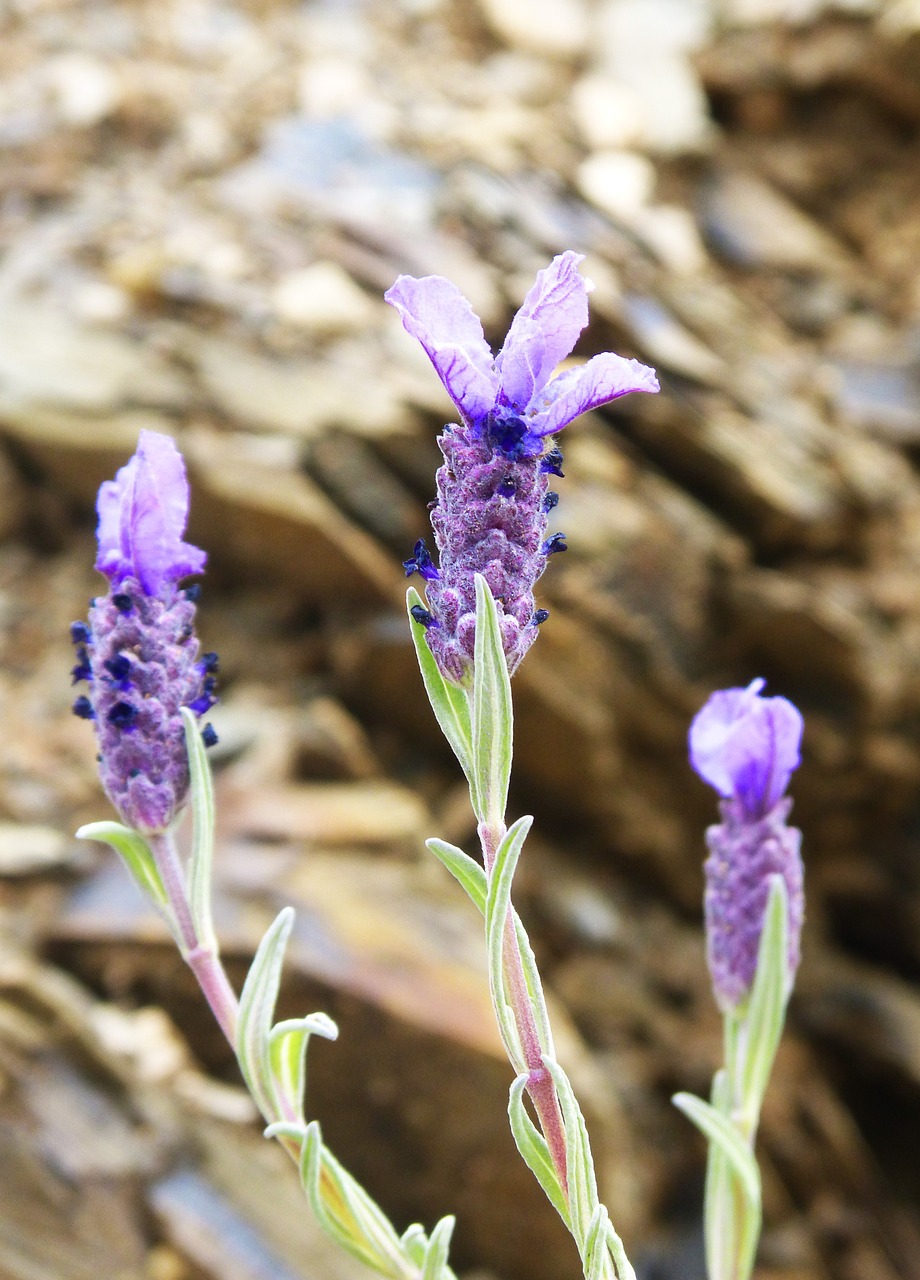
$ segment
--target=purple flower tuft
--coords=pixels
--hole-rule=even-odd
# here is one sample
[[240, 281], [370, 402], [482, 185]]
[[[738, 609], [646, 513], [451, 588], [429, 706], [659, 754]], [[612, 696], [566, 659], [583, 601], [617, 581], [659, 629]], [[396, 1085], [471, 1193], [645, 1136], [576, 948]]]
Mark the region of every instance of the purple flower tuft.
[[97, 568], [110, 579], [109, 592], [91, 603], [88, 625], [76, 622], [71, 629], [78, 660], [73, 677], [90, 681], [90, 693], [73, 704], [76, 715], [93, 721], [99, 746], [100, 774], [106, 792], [125, 824], [148, 835], [163, 831], [175, 820], [187, 798], [189, 779], [181, 707], [190, 707], [199, 716], [212, 707], [217, 655], [199, 655], [194, 629], [195, 603], [178, 581], [203, 569], [206, 553], [183, 541], [188, 509], [189, 492], [182, 458], [171, 438], [143, 430], [137, 452], [116, 478], [100, 487]]
[[180, 579], [204, 571], [206, 552], [183, 541], [188, 516], [189, 492], [183, 460], [171, 437], [144, 429], [140, 434], [137, 451], [126, 466], [119, 471], [114, 481], [105, 482], [100, 488], [97, 502], [99, 549], [95, 567], [108, 577], [113, 587], [118, 587], [127, 577], [136, 579], [147, 596], [159, 596], [166, 585], [173, 585]]
[[724, 797], [720, 806], [723, 822], [706, 830], [707, 848], [705, 906], [708, 959], [716, 999], [724, 1010], [732, 1010], [747, 997], [755, 977], [759, 946], [772, 876], [783, 876], [788, 900], [788, 975], [790, 988], [799, 963], [801, 930], [804, 913], [803, 872], [800, 853], [801, 833], [786, 824], [792, 801], [783, 797], [793, 771], [799, 764], [803, 720], [797, 709], [783, 697], [761, 697], [764, 680], [757, 679], [746, 688], [735, 688], [714, 693], [692, 722], [689, 737], [690, 761], [700, 776]]
[[405, 329], [422, 344], [459, 413], [460, 424], [447, 427], [438, 441], [446, 462], [437, 475], [438, 500], [431, 517], [440, 556], [439, 570], [416, 547], [414, 557], [404, 562], [407, 573], [420, 572], [425, 579], [432, 619], [426, 638], [444, 676], [461, 683], [470, 678], [475, 642], [475, 573], [484, 575], [499, 607], [505, 656], [512, 674], [535, 638], [545, 612], [534, 609], [533, 589], [549, 555], [565, 549], [563, 534], [546, 539], [547, 515], [559, 499], [548, 491], [548, 476], [563, 476], [559, 448], [546, 448], [547, 439], [581, 413], [633, 391], [658, 391], [653, 369], [610, 353], [596, 356], [582, 367], [553, 378], [557, 366], [571, 351], [588, 318], [587, 296], [591, 285], [576, 270], [583, 256], [570, 251], [556, 257], [538, 276], [511, 325], [503, 349], [494, 357], [486, 342], [480, 322], [457, 288], [442, 277], [400, 277], [384, 297], [399, 311]]
[[802, 717], [793, 704], [781, 697], [764, 698], [759, 695], [766, 681], [758, 678], [746, 688], [734, 688], [714, 693], [695, 718], [690, 729], [689, 746], [691, 762], [700, 776], [724, 797], [737, 799], [752, 818], [768, 813], [785, 792], [792, 773], [800, 762], [800, 745], [803, 727]]

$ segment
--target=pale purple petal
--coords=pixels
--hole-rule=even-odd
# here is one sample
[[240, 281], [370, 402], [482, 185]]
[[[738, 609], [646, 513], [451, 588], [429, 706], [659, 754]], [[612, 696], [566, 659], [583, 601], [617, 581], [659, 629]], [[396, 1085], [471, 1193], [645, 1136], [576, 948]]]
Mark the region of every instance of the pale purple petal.
[[188, 514], [189, 492], [183, 459], [171, 437], [150, 431], [141, 431], [136, 455], [118, 473], [115, 481], [101, 485], [97, 503], [99, 550], [96, 567], [114, 582], [130, 575], [136, 577], [147, 594], [158, 595], [164, 585], [202, 571], [207, 560], [204, 551], [183, 541]]
[[531, 406], [528, 428], [536, 436], [552, 435], [561, 430], [581, 414], [632, 392], [658, 392], [659, 384], [654, 370], [636, 360], [624, 358], [612, 353], [603, 353], [592, 358], [582, 367], [565, 372], [549, 383]]
[[[570, 250], [554, 258], [549, 266], [538, 273], [535, 282], [513, 320], [504, 345], [496, 361], [501, 377], [501, 401], [524, 411], [550, 378], [558, 365], [571, 351], [588, 321], [588, 282], [579, 274], [578, 265], [585, 257]], [[535, 330], [540, 336], [539, 343], [534, 339]]]
[[692, 722], [689, 737], [690, 760], [695, 770], [726, 799], [735, 798], [754, 816], [769, 812], [786, 790], [792, 773], [800, 762], [800, 747], [803, 725], [802, 716], [791, 703], [782, 697], [762, 698], [759, 693], [765, 683], [758, 679], [745, 689], [735, 688], [714, 693]]
[[494, 367], [493, 355], [485, 340], [481, 323], [470, 305], [453, 283], [440, 276], [417, 278], [401, 275], [383, 297], [398, 310], [406, 331], [421, 343], [446, 389], [465, 421], [471, 425], [479, 422], [494, 408], [498, 387], [498, 376]]

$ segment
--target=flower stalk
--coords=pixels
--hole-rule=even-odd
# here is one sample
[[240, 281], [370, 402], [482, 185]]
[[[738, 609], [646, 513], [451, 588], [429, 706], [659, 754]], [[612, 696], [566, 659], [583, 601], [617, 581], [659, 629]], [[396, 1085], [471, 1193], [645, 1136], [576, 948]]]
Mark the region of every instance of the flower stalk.
[[[295, 919], [291, 908], [283, 910], [263, 938], [238, 999], [222, 963], [212, 918], [212, 874], [216, 807], [206, 749], [217, 741], [212, 727], [199, 728], [198, 719], [214, 702], [216, 655], [199, 656], [193, 628], [195, 589], [180, 586], [183, 578], [204, 568], [204, 552], [183, 542], [189, 495], [182, 458], [170, 438], [143, 431], [136, 455], [99, 493], [99, 568], [111, 581], [107, 597], [92, 606], [89, 625], [75, 622], [70, 635], [79, 652], [73, 679], [89, 681], [90, 694], [79, 697], [73, 710], [96, 725], [102, 783], [124, 821], [91, 823], [79, 829], [78, 838], [104, 841], [117, 852], [138, 886], [162, 916], [237, 1059], [243, 1077], [267, 1126], [265, 1135], [276, 1138], [299, 1169], [301, 1182], [320, 1226], [345, 1249], [388, 1280], [455, 1280], [447, 1258], [454, 1217], [444, 1217], [429, 1235], [416, 1223], [400, 1236], [380, 1208], [324, 1145], [318, 1123], [305, 1118], [306, 1058], [310, 1037], [337, 1038], [337, 1026], [323, 1013], [274, 1022], [285, 951]], [[187, 809], [192, 813], [191, 849], [184, 855], [176, 837]]]
[[715, 1077], [709, 1104], [688, 1094], [677, 1094], [673, 1101], [705, 1135], [709, 1147], [704, 1215], [708, 1280], [748, 1280], [754, 1267], [762, 1217], [760, 1176], [754, 1152], [761, 1107], [778, 1047], [800, 954], [800, 934], [804, 908], [799, 832], [785, 824], [792, 802], [783, 795], [800, 758], [802, 716], [785, 698], [762, 698], [763, 679], [746, 687], [716, 692], [692, 723], [689, 742], [691, 762], [701, 777], [720, 793], [723, 822], [709, 829], [706, 897], [707, 953], [715, 997], [724, 1015], [724, 1064]]

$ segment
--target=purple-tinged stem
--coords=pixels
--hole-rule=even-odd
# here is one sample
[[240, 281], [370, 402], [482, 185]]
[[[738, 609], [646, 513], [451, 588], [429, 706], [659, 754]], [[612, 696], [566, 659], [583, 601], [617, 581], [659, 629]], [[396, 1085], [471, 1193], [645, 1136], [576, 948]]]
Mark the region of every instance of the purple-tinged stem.
[[169, 831], [148, 837], [178, 930], [180, 947], [184, 959], [191, 969], [203, 994], [231, 1048], [236, 1049], [236, 1032], [239, 1010], [239, 1003], [215, 948], [200, 941], [190, 906], [185, 875], [173, 835]]
[[[504, 977], [528, 1074], [527, 1087], [564, 1195], [568, 1199], [566, 1140], [564, 1124], [555, 1084], [543, 1061], [543, 1049], [533, 1012], [517, 939], [513, 907], [509, 906], [505, 927], [503, 954]], [[486, 874], [491, 875], [497, 851], [505, 833], [504, 824], [494, 825], [483, 823], [478, 826]]]

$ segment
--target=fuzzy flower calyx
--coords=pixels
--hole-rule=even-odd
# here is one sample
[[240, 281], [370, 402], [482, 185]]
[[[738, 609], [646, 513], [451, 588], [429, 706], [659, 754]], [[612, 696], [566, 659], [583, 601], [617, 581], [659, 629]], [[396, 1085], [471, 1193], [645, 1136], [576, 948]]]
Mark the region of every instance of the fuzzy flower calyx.
[[[96, 566], [109, 580], [109, 591], [91, 604], [88, 622], [75, 622], [70, 629], [78, 660], [73, 669], [74, 682], [88, 681], [90, 693], [76, 698], [74, 713], [95, 723], [102, 784], [126, 825], [148, 835], [166, 830], [181, 810], [187, 797], [189, 781], [181, 707], [202, 715], [215, 703], [217, 654], [200, 655], [194, 628], [196, 589], [179, 587], [182, 579], [205, 568], [206, 553], [183, 540], [188, 515], [189, 493], [183, 458], [170, 437], [142, 430], [137, 451], [128, 464], [100, 488], [97, 505], [99, 549]], [[202, 731], [206, 746], [217, 741], [212, 727], [207, 724]]]
[[800, 853], [801, 833], [786, 824], [792, 802], [784, 795], [793, 771], [799, 765], [803, 720], [797, 709], [785, 698], [760, 696], [765, 682], [759, 678], [746, 688], [734, 688], [714, 693], [693, 721], [689, 736], [690, 761], [698, 774], [720, 794], [722, 822], [707, 829], [705, 910], [708, 958], [716, 999], [724, 1010], [734, 1009], [748, 994], [755, 978], [759, 946], [772, 876], [781, 875], [786, 886], [788, 941], [787, 965], [790, 988], [799, 962], [801, 929], [804, 913], [803, 872]]
[[580, 414], [633, 391], [658, 391], [658, 382], [651, 368], [610, 353], [597, 355], [581, 367], [553, 377], [556, 367], [571, 351], [588, 318], [588, 283], [577, 271], [583, 256], [570, 251], [559, 255], [538, 277], [512, 322], [502, 350], [495, 357], [487, 345], [479, 319], [454, 284], [441, 277], [400, 277], [384, 297], [399, 311], [405, 329], [421, 343], [457, 409], [460, 423], [447, 427], [438, 441], [445, 461], [437, 476], [438, 499], [431, 516], [440, 562], [436, 567], [422, 540], [404, 566], [408, 575], [418, 571], [427, 583], [427, 641], [443, 674], [459, 683], [469, 679], [475, 645], [475, 574], [483, 574], [498, 605], [504, 652], [512, 674], [534, 640], [547, 611], [536, 609], [532, 590], [550, 555], [567, 549], [561, 532], [547, 537], [547, 517], [559, 498], [548, 489], [549, 476], [562, 476], [562, 455], [549, 438]]

